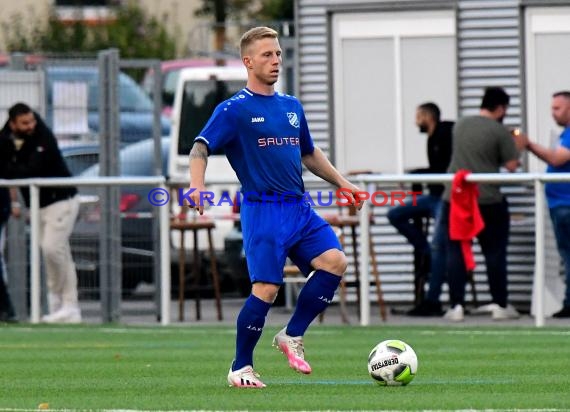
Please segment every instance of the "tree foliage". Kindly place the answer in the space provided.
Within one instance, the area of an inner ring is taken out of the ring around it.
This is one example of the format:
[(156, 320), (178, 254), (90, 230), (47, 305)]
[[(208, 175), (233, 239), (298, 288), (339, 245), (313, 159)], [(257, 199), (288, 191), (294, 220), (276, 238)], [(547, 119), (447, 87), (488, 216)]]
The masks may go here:
[(256, 12), (255, 18), (259, 20), (282, 21), (280, 20), (292, 21), (294, 18), (294, 0), (265, 0), (261, 2), (260, 8)]
[[(248, 16), (252, 2), (249, 0), (202, 0), (202, 7), (195, 11), (196, 16), (213, 16), (216, 22), (222, 22), (227, 18), (236, 21), (240, 21)], [(221, 9), (224, 12), (220, 13)]]
[(294, 16), (294, 0), (261, 0), (257, 2), (246, 0), (203, 0), (202, 7), (195, 13), (199, 16), (216, 16), (216, 10), (221, 7), (224, 8), (228, 19), (236, 21), (250, 20), (251, 19), (259, 21), (270, 21), (293, 20)]
[[(40, 18), (25, 19), (21, 14), (14, 15), (9, 23), (3, 22), (2, 28), (8, 51), (59, 53), (88, 53), (112, 47), (119, 49), (121, 57), (128, 58), (147, 58), (170, 59), (174, 58), (176, 51), (176, 45), (174, 39), (170, 36), (161, 22), (154, 17), (149, 17), (144, 10), (133, 2), (129, 2), (115, 8), (114, 18), (107, 23), (99, 25), (86, 25), (79, 19), (72, 23), (62, 22), (57, 16), (53, 7), (48, 17), (44, 20)], [(35, 20), (33, 24), (28, 23)]]

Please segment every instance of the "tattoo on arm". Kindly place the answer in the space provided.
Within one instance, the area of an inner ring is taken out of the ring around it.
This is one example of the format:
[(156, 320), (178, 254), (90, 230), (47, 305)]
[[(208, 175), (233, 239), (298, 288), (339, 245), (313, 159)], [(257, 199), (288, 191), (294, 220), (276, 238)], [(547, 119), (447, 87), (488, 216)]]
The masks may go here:
[(201, 159), (205, 161), (207, 163), (208, 156), (208, 152), (207, 147), (204, 143), (199, 142), (195, 142), (190, 152), (190, 159)]

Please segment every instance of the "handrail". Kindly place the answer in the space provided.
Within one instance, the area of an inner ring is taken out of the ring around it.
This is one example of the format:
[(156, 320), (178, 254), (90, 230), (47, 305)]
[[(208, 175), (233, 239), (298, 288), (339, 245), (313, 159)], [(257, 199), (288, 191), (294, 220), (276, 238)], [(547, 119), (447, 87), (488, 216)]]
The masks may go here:
[[(40, 253), (39, 248), (40, 244), (39, 227), (40, 217), (39, 208), (39, 191), (41, 187), (66, 186), (90, 186), (137, 185), (141, 186), (153, 185), (167, 190), (166, 181), (164, 175), (154, 177), (113, 177), (79, 178), (75, 177), (63, 178), (39, 178), (6, 180), (0, 178), (0, 187), (19, 187), (28, 186), (30, 190), (30, 253), (31, 259), (30, 282), (30, 323), (39, 323), (40, 319)], [(161, 286), (161, 325), (168, 325), (170, 321), (170, 296), (171, 286), (169, 234), (169, 208), (162, 206), (159, 210), (160, 230), (160, 244), (161, 274), (160, 278)]]
[[(183, 180), (169, 180), (162, 176), (149, 177), (41, 178), (7, 180), (0, 178), (0, 187), (19, 187), (28, 186), (30, 190), (30, 213), (31, 237), (30, 241), (32, 265), (30, 277), (31, 291), (31, 323), (38, 323), (40, 310), (39, 275), (39, 191), (40, 187), (67, 186), (80, 186), (153, 185), (166, 189), (173, 186), (188, 183)], [(516, 183), (532, 183), (535, 189), (535, 259), (534, 286), (536, 291), (535, 324), (538, 327), (544, 326), (544, 231), (545, 219), (544, 215), (546, 204), (544, 190), (544, 182), (570, 182), (570, 173), (474, 173), (467, 176), (466, 180), (472, 182), (495, 184)], [(169, 208), (161, 207), (160, 212), (161, 276), (161, 322), (164, 326), (170, 323), (169, 213)], [(358, 183), (364, 189), (371, 183), (441, 183), (452, 182), (453, 174), (360, 174), (351, 177), (351, 181)], [(370, 273), (368, 264), (361, 264), (360, 299), (361, 325), (365, 326), (370, 324), (370, 308), (369, 285)], [(360, 228), (361, 244), (367, 244), (368, 240), (370, 222), (367, 218), (370, 208), (370, 202), (365, 202), (360, 214)], [(369, 262), (369, 249), (361, 246), (359, 258), (361, 262)], [(211, 179), (206, 184), (220, 184), (237, 183), (237, 180)], [(322, 181), (313, 176), (307, 176), (304, 183), (312, 183)]]
[[(535, 326), (540, 327), (544, 326), (544, 295), (545, 275), (544, 270), (545, 256), (544, 245), (545, 205), (544, 182), (570, 182), (570, 173), (558, 173), (554, 174), (540, 173), (474, 173), (467, 176), (466, 180), (471, 182), (495, 184), (512, 183), (533, 183), (535, 190), (535, 257), (534, 286), (536, 291), (535, 320)], [(361, 174), (354, 178), (363, 188), (372, 183), (416, 183), (449, 182), (453, 179), (453, 174), (417, 174), (399, 175)], [(370, 310), (369, 287), (370, 271), (368, 265), (363, 263), (360, 272), (360, 311), (361, 315), (360, 324), (365, 327), (370, 324)], [(363, 241), (367, 240), (370, 222), (366, 217), (369, 212), (369, 201), (363, 205), (360, 217), (360, 229)], [(369, 262), (368, 248), (361, 246), (359, 258), (361, 262)]]

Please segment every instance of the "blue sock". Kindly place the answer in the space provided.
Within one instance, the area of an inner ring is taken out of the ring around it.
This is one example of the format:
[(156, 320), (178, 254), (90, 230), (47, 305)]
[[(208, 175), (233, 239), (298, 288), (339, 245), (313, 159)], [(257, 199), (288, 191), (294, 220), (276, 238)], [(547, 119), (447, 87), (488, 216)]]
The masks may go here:
[(341, 276), (335, 275), (323, 270), (317, 270), (310, 278), (303, 287), (299, 295), (295, 311), (288, 325), (286, 331), (287, 335), (295, 337), (299, 336), (303, 336), (310, 324), (319, 314), (325, 310), (332, 301), (335, 292), (341, 280)]
[(232, 369), (234, 371), (242, 368), (247, 365), (253, 366), (253, 352), (255, 347), (261, 336), (266, 316), (271, 306), (272, 305), (260, 299), (253, 295), (249, 295), (237, 318), (236, 354)]

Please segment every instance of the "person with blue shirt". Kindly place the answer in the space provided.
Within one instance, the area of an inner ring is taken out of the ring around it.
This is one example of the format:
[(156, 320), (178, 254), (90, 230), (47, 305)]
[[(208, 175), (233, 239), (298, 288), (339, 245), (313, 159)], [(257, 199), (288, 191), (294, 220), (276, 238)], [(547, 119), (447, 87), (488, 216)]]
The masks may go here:
[[(430, 277), (430, 289), (432, 293), (441, 289), (441, 285), (445, 279), (438, 276), (429, 276), (431, 270), (432, 252), (428, 237), (421, 224), (418, 228), (417, 220), (423, 221), (424, 218), (436, 219), (441, 206), (441, 197), (444, 190), (444, 184), (428, 184), (429, 193), (421, 195), (407, 201), (403, 204), (392, 207), (387, 214), (388, 221), (414, 246), (415, 268), (416, 305), (405, 314), (412, 316), (439, 316), (443, 314), (439, 297), (439, 292), (434, 293), (435, 299), (423, 299), (423, 284), (426, 278)], [(414, 174), (431, 173), (446, 173), (451, 159), (452, 147), (452, 133), (454, 122), (441, 120), (441, 113), (439, 108), (435, 103), (427, 102), (418, 106), (416, 110), (416, 123), (421, 133), (427, 133), (427, 151), (429, 167), (410, 171)], [(436, 261), (442, 257), (435, 256)]]
[[(545, 183), (545, 192), (559, 252), (565, 264), (566, 290), (562, 309), (552, 315), (556, 318), (570, 318), (570, 183)], [(547, 148), (533, 142), (527, 142), (527, 150), (548, 164), (546, 173), (570, 173), (570, 91), (561, 91), (553, 94), (551, 106), (552, 115), (556, 123), (564, 128), (560, 136), (560, 141), (556, 148)]]
[(266, 317), (283, 281), (283, 267), (288, 256), (308, 278), (299, 296), (295, 310), (288, 324), (273, 338), (273, 345), (283, 352), (291, 368), (300, 373), (309, 374), (312, 370), (304, 355), (303, 337), (311, 322), (330, 304), (347, 266), (347, 261), (338, 239), (330, 225), (317, 214), (303, 197), (305, 192), (302, 176), (302, 166), (333, 185), (346, 190), (348, 198), (360, 209), (361, 205), (354, 193), (360, 190), (337, 171), (319, 148), (313, 143), (302, 106), (297, 98), (276, 92), (274, 86), (280, 74), (282, 55), (277, 32), (268, 27), (256, 27), (244, 33), (240, 41), (240, 53), (248, 75), (246, 87), (218, 106), (195, 141), (190, 154), (189, 164), (190, 172), (191, 206), (202, 214), (205, 206), (200, 203), (200, 193), (206, 191), (205, 176), (208, 154), (223, 149), (242, 186), (241, 218), (245, 250), (252, 290), (237, 318), (236, 352), (227, 377), (229, 386), (244, 388), (262, 388), (266, 386), (253, 368), (253, 351), (261, 336)]

